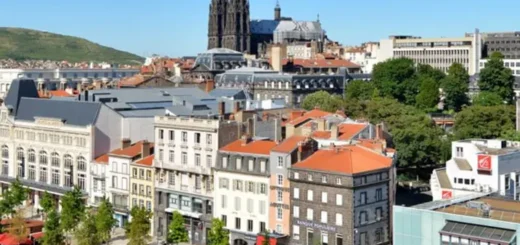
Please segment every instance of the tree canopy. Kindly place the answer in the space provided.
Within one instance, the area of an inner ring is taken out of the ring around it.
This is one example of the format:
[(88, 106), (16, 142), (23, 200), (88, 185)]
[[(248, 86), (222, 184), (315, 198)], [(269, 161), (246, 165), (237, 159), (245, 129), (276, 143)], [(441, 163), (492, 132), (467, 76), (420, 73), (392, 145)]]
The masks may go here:
[(134, 206), (131, 211), (131, 215), (132, 219), (127, 223), (126, 227), (126, 235), (129, 240), (128, 245), (147, 245), (150, 238), (149, 232), (150, 233), (152, 213), (145, 209), (144, 207)]
[(307, 95), (302, 102), (301, 107), (307, 110), (311, 110), (318, 106), (322, 110), (331, 112), (335, 112), (343, 107), (343, 102), (342, 98), (336, 95), (332, 95), (325, 91), (320, 91)]
[(392, 59), (376, 64), (373, 69), (372, 76), (372, 80), (375, 86), (383, 97), (389, 97), (397, 99), (400, 102), (408, 104), (415, 104), (415, 96), (419, 88), (419, 85), (416, 78), (416, 68), (413, 60), (406, 58), (398, 58), (396, 59)]
[(76, 186), (73, 190), (67, 192), (61, 199), (61, 204), (62, 208), (61, 215), (61, 222), (62, 228), (65, 232), (72, 231), (76, 228), (82, 219), (85, 212), (85, 201), (82, 193), (80, 189)]
[(484, 106), (474, 105), (465, 108), (455, 116), (455, 122), (454, 130), (456, 139), (478, 138), (491, 139), (499, 137), (509, 130), (515, 130), (515, 110), (514, 106), (503, 105), (493, 106)]
[(472, 103), (473, 105), (488, 106), (493, 106), (505, 104), (501, 96), (496, 93), (487, 91), (480, 91), (474, 98), (473, 96)]
[(441, 87), (445, 98), (444, 99), (445, 109), (456, 111), (460, 111), (463, 105), (468, 105), (468, 99), (467, 94), (469, 90), (469, 76), (466, 70), (462, 65), (458, 63), (453, 63), (450, 67), (448, 71), (448, 75), (441, 81)]
[(421, 77), (421, 85), (419, 90), (419, 94), (417, 94), (416, 99), (416, 107), (428, 111), (433, 111), (437, 110), (437, 106), (439, 102), (439, 86), (438, 81), (434, 80), (434, 78), (430, 77)]
[(183, 242), (188, 242), (189, 239), (188, 232), (186, 229), (183, 216), (179, 213), (179, 212), (175, 211), (173, 213), (172, 220), (169, 225), (168, 230), (167, 241), (170, 243), (177, 244)]
[(356, 80), (349, 82), (346, 87), (345, 96), (348, 99), (364, 100), (368, 100), (371, 99), (374, 93), (375, 87), (373, 83), (371, 82), (364, 81), (360, 80)]
[(208, 236), (208, 240), (210, 245), (229, 245), (229, 231), (224, 228), (224, 224), (220, 219), (216, 218), (215, 217), (212, 221), (212, 226), (209, 232)]
[(114, 217), (114, 210), (112, 205), (106, 197), (104, 197), (97, 209), (95, 219), (96, 230), (101, 241), (106, 243), (110, 238), (110, 233), (113, 227), (116, 225), (117, 221)]
[(503, 55), (498, 52), (494, 52), (490, 57), (486, 63), (484, 68), (480, 70), (480, 76), (478, 84), (481, 91), (486, 91), (493, 92), (497, 94), (501, 97), (503, 101), (511, 102), (514, 97), (513, 83), (514, 85), (514, 77), (510, 68), (504, 67), (503, 60)]
[(99, 245), (103, 243), (99, 235), (96, 225), (96, 220), (97, 216), (93, 212), (89, 210), (83, 217), (82, 221), (78, 228), (75, 231), (76, 244), (81, 245)]
[(49, 213), (47, 215), (46, 220), (44, 224), (44, 230), (45, 234), (43, 237), (42, 244), (45, 245), (58, 245), (63, 244), (64, 238), (62, 229), (60, 223), (60, 219), (59, 214), (58, 214), (56, 209), (51, 209)]

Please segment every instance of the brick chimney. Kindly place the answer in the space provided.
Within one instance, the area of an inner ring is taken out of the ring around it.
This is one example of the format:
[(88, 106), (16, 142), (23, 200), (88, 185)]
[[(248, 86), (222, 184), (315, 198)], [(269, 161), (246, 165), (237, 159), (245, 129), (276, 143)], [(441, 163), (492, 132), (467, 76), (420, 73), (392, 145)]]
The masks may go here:
[(151, 150), (150, 147), (150, 142), (146, 140), (144, 140), (142, 141), (141, 154), (141, 158), (144, 158), (150, 155), (151, 152), (149, 151)]
[(376, 133), (375, 137), (377, 137), (374, 139), (380, 140), (384, 139), (382, 124), (377, 124), (376, 127)]
[(225, 114), (225, 103), (224, 101), (220, 101), (218, 104), (218, 112), (220, 116), (224, 116)]
[(129, 138), (126, 138), (122, 139), (122, 146), (121, 148), (123, 149), (131, 146), (131, 140)]
[(206, 80), (205, 85), (205, 92), (208, 93), (212, 91), (215, 87), (215, 83), (214, 80), (210, 79), (208, 80)]
[(338, 125), (336, 124), (332, 124), (331, 127), (330, 132), (331, 130), (331, 138), (329, 139), (333, 140), (337, 140), (338, 138)]

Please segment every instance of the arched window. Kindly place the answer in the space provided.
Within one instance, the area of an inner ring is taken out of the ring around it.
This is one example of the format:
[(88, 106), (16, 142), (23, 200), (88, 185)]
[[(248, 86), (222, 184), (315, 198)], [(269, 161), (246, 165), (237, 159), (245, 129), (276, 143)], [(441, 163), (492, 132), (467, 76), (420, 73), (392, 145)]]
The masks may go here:
[(17, 150), (17, 160), (21, 160), (19, 161), (23, 160), (24, 156), (24, 149), (22, 147), (18, 147)]
[(42, 151), (39, 152), (39, 158), (40, 164), (42, 164), (46, 165), (48, 162), (47, 152), (46, 152), (42, 150)]
[(79, 156), (78, 158), (77, 156), (77, 167), (78, 171), (86, 171), (86, 160), (83, 156)]
[(72, 167), (72, 156), (68, 154), (64, 156), (64, 167), (66, 170), (70, 170)]
[(51, 166), (58, 167), (60, 167), (60, 161), (59, 154), (55, 152), (54, 151), (51, 155)]
[(8, 146), (4, 145), (2, 147), (2, 157), (5, 158), (9, 158), (9, 150)]
[(28, 162), (31, 163), (35, 163), (35, 158), (36, 158), (35, 154), (35, 150), (33, 149), (29, 149), (28, 152)]

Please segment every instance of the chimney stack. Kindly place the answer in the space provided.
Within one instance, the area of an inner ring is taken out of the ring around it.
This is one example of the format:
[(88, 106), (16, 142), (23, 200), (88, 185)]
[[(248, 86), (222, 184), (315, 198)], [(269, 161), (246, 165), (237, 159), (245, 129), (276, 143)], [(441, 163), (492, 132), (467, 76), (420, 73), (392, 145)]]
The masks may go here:
[(249, 135), (245, 134), (243, 136), (242, 134), (241, 140), (241, 144), (242, 146), (246, 146), (248, 142), (248, 136)]
[(384, 139), (383, 131), (382, 126), (382, 124), (377, 124), (376, 127), (376, 138), (377, 140), (381, 140)]
[(303, 144), (302, 142), (301, 142), (302, 141), (298, 142), (298, 146), (297, 159), (298, 162), (302, 161)]
[(205, 92), (208, 93), (212, 91), (215, 87), (215, 83), (213, 79), (208, 79), (210, 80), (206, 80), (205, 85)]
[(122, 139), (122, 146), (121, 148), (123, 149), (131, 146), (131, 140), (129, 138), (126, 138)]
[(143, 140), (142, 143), (141, 154), (141, 158), (144, 158), (150, 155), (151, 151), (150, 153), (150, 142), (146, 141), (148, 140)]
[(332, 124), (331, 127), (331, 140), (337, 140), (338, 138), (338, 125), (336, 124)]
[(220, 101), (218, 104), (218, 112), (220, 116), (224, 116), (225, 114), (225, 103), (224, 101)]

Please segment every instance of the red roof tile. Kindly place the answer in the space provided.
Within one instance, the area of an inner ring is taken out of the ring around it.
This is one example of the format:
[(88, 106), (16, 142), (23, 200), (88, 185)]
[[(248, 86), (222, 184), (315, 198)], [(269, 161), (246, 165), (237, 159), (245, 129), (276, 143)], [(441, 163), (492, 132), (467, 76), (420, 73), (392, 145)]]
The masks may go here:
[(347, 174), (355, 174), (372, 171), (379, 169), (387, 168), (392, 165), (392, 159), (360, 146), (354, 145), (350, 145), (346, 146), (337, 146), (333, 149), (325, 149), (319, 150), (306, 159), (291, 166), (296, 169), (306, 169), (331, 172), (337, 172)]
[[(350, 124), (340, 124), (338, 128), (338, 139), (341, 140), (349, 140), (368, 126), (367, 124), (352, 124), (348, 123)], [(330, 139), (331, 137), (331, 131), (315, 131), (312, 133), (312, 137), (318, 139)]]
[(151, 166), (153, 165), (154, 155), (152, 155), (154, 154), (150, 155), (136, 162), (138, 164), (147, 166)]
[[(114, 155), (128, 157), (132, 158), (136, 157), (141, 154), (142, 146), (144, 141), (139, 141), (126, 148), (113, 150), (109, 155)], [(150, 145), (150, 150), (153, 149), (154, 145), (153, 143), (149, 143)]]
[(52, 97), (73, 97), (74, 95), (69, 94), (67, 91), (63, 90), (57, 90), (53, 91), (48, 91)]
[(294, 149), (298, 147), (298, 143), (303, 141), (307, 138), (304, 136), (298, 136), (294, 135), (296, 136), (292, 136), (286, 139), (278, 145), (273, 148), (272, 151), (288, 153), (292, 152)]
[(333, 114), (331, 113), (317, 109), (314, 109), (308, 112), (307, 112), (301, 116), (293, 119), (285, 124), (289, 123), (293, 125), (297, 125), (302, 123), (310, 119), (314, 119), (323, 117), (329, 115)]
[(144, 82), (145, 81), (145, 77), (141, 74), (140, 74), (133, 75), (135, 76), (125, 78), (119, 81), (118, 84), (120, 86), (136, 86)]
[(269, 155), (272, 148), (276, 146), (277, 145), (274, 141), (266, 140), (261, 140), (251, 141), (244, 145), (243, 144), (243, 140), (239, 139), (221, 148), (220, 151), (239, 153), (253, 154), (262, 155)]
[(103, 154), (105, 155), (102, 155), (98, 157), (94, 160), (97, 163), (104, 164), (108, 164), (109, 157), (108, 154)]

